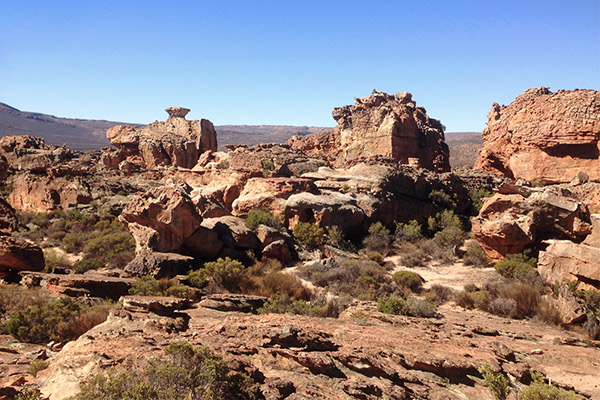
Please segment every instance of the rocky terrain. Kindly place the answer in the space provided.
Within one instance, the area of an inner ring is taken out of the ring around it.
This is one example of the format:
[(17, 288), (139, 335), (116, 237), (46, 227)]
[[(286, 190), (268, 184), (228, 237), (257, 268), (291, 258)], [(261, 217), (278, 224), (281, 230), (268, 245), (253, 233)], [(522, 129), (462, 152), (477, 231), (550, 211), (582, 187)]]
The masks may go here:
[[(0, 250), (2, 331), (0, 350), (0, 398), (57, 399), (100, 399), (102, 390), (119, 390), (118, 399), (128, 390), (161, 390), (157, 379), (148, 378), (159, 362), (175, 369), (164, 357), (174, 344), (202, 345), (222, 359), (224, 375), (215, 382), (227, 391), (239, 390), (231, 383), (243, 378), (246, 391), (214, 398), (310, 399), (492, 399), (493, 386), (504, 384), (514, 398), (548, 398), (539, 393), (551, 392), (559, 399), (600, 397), (600, 270), (595, 263), (600, 247), (600, 188), (588, 159), (548, 181), (562, 183), (544, 186), (518, 176), (505, 167), (492, 170), (481, 159), (493, 150), (500, 161), (500, 144), (486, 145), (498, 120), (511, 127), (530, 111), (502, 111), (487, 124), (479, 164), (486, 172), (464, 168), (451, 173), (443, 126), (403, 92), (393, 95), (374, 91), (371, 96), (355, 99), (355, 104), (332, 110), (337, 127), (277, 144), (227, 145), (227, 151), (218, 151), (219, 131), (207, 120), (186, 120), (187, 108), (167, 108), (168, 118), (143, 127), (122, 125), (108, 128), (106, 135), (114, 147), (88, 153), (55, 146), (33, 136), (7, 136), (0, 139)], [(567, 118), (557, 112), (564, 108), (586, 110), (573, 126), (594, 126), (588, 91), (577, 95), (581, 102), (554, 96), (551, 105), (534, 101), (536, 113), (548, 116), (539, 128), (560, 126)], [(512, 128), (501, 135), (515, 154), (534, 151), (518, 140), (520, 130)], [(578, 131), (554, 136), (555, 148), (578, 140)], [(537, 89), (522, 96), (550, 96)], [(574, 163), (580, 154), (574, 152), (565, 162)]]

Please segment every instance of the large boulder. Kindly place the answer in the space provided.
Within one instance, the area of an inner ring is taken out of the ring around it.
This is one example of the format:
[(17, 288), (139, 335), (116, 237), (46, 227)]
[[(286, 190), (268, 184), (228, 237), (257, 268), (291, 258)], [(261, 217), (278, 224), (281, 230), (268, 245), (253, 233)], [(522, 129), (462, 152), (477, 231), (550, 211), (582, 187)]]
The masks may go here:
[(168, 278), (172, 278), (179, 274), (184, 274), (190, 269), (193, 263), (193, 258), (191, 257), (175, 253), (161, 253), (157, 252), (143, 251), (134, 258), (125, 268), (125, 272), (133, 276), (141, 277), (142, 276), (150, 276), (157, 279)]
[(243, 216), (247, 215), (251, 210), (265, 209), (269, 209), (275, 214), (281, 214), (284, 212), (287, 198), (294, 194), (308, 192), (316, 192), (316, 188), (311, 179), (276, 177), (271, 178), (252, 178), (248, 180), (238, 198), (232, 203), (233, 215)]
[(488, 123), (482, 134), (483, 146), (476, 161), (475, 168), (503, 175), (510, 178), (549, 183), (568, 182), (581, 171), (586, 172), (591, 181), (600, 181), (600, 92), (593, 90), (581, 90), (550, 92), (546, 86), (527, 90), (506, 107), (494, 103), (488, 117)]
[(144, 249), (159, 252), (178, 252), (186, 240), (200, 227), (202, 219), (184, 186), (162, 186), (151, 189), (145, 193), (134, 196), (123, 210), (119, 218), (132, 234), (136, 242), (136, 251), (139, 255)]
[(490, 258), (498, 260), (509, 254), (519, 253), (527, 247), (533, 247), (538, 248), (545, 239), (554, 238), (576, 240), (582, 241), (591, 231), (587, 209), (581, 203), (574, 199), (543, 191), (534, 193), (527, 197), (521, 194), (497, 194), (485, 200), (478, 216), (472, 219), (472, 231), (475, 237)]
[(14, 271), (42, 271), (45, 266), (45, 262), (43, 252), (41, 248), (28, 242), (24, 241), (8, 236), (0, 236), (0, 268), (7, 269)]
[(321, 154), (336, 165), (341, 165), (356, 159), (374, 156), (387, 156), (402, 164), (407, 164), (441, 172), (450, 171), (448, 147), (444, 141), (444, 128), (440, 121), (428, 117), (423, 107), (417, 107), (410, 93), (404, 92), (393, 95), (374, 91), (371, 96), (355, 99), (355, 104), (333, 109), (332, 115), (338, 124), (333, 130), (315, 135), (310, 135), (305, 138), (295, 136), (287, 142), (294, 150), (298, 150), (311, 154)]
[(179, 107), (171, 107), (166, 110), (170, 116), (166, 121), (157, 121), (142, 128), (119, 125), (107, 130), (107, 137), (118, 150), (106, 150), (103, 159), (104, 167), (111, 169), (120, 168), (122, 162), (126, 161), (144, 167), (151, 167), (172, 165), (184, 168), (191, 168), (195, 166), (202, 152), (217, 150), (217, 141), (216, 132), (212, 123), (205, 119), (189, 121), (184, 118), (189, 110)]

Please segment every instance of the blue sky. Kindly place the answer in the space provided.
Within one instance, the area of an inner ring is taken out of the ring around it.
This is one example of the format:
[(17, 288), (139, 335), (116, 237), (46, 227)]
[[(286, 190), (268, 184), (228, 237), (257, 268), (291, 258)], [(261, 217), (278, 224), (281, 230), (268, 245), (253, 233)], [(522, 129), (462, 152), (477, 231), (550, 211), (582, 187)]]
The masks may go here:
[(570, 1), (285, 1), (26, 1), (0, 0), (0, 100), (20, 109), (63, 116), (146, 123), (167, 117), (163, 109), (171, 105), (192, 108), (189, 119), (208, 118), (216, 124), (275, 124), (333, 126), (331, 108), (353, 103), (353, 98), (369, 95), (373, 89), (390, 93), (409, 90), (418, 104), (426, 108), (430, 116), (441, 120), (450, 131), (482, 131), (492, 102), (508, 104), (528, 87), (548, 86), (552, 89), (600, 88), (600, 1)]

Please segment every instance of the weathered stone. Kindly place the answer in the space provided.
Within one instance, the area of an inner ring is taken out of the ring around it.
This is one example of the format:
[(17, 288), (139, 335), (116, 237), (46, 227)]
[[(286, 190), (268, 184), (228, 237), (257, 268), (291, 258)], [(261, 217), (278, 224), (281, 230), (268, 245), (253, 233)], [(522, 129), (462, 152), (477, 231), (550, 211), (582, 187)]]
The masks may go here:
[(44, 139), (26, 135), (21, 135), (17, 136), (6, 136), (0, 139), (0, 155), (3, 155), (12, 169), (17, 170), (37, 172), (45, 172), (50, 168), (64, 162), (72, 156), (71, 152), (64, 147), (50, 146), (45, 144)]
[(116, 151), (105, 151), (103, 161), (105, 168), (113, 168), (126, 160), (134, 164), (146, 167), (151, 167), (171, 165), (186, 168), (191, 168), (195, 166), (200, 155), (206, 151), (217, 151), (217, 145), (216, 132), (211, 122), (205, 119), (190, 121), (185, 120), (184, 116), (190, 111), (180, 107), (171, 107), (166, 110), (169, 114), (169, 120), (162, 122), (157, 121), (142, 128), (120, 125), (107, 130), (107, 137), (117, 149)]
[(450, 170), (448, 146), (444, 142), (443, 126), (439, 121), (428, 117), (423, 107), (416, 107), (409, 93), (399, 93), (400, 98), (373, 90), (372, 96), (354, 99), (356, 104), (333, 109), (332, 116), (339, 125), (331, 131), (302, 138), (294, 137), (288, 141), (292, 149), (322, 154), (335, 164), (340, 165), (351, 160), (378, 155), (390, 157), (400, 163), (442, 172)]
[(186, 273), (192, 265), (194, 258), (174, 253), (163, 253), (147, 251), (141, 251), (132, 261), (128, 263), (124, 270), (129, 274), (133, 276), (150, 276), (157, 279), (166, 278), (172, 278), (177, 275)]
[(202, 219), (184, 187), (164, 186), (153, 188), (145, 193), (134, 196), (123, 210), (119, 218), (132, 234), (136, 242), (136, 252), (139, 253), (144, 249), (160, 252), (177, 252), (188, 238), (200, 227)]
[(178, 310), (186, 308), (189, 304), (189, 300), (180, 298), (172, 297), (150, 296), (138, 296), (133, 295), (121, 297), (119, 301), (125, 310), (132, 311), (142, 311), (151, 312), (160, 315), (173, 315)]
[(0, 196), (0, 234), (9, 234), (19, 229), (19, 222), (15, 210)]
[(40, 271), (44, 269), (45, 265), (44, 256), (41, 248), (28, 242), (23, 241), (9, 236), (0, 236), (0, 268), (8, 269), (16, 271)]
[(576, 279), (594, 287), (600, 291), (600, 266), (598, 262), (600, 259), (600, 248), (590, 246), (586, 244), (577, 244), (570, 241), (562, 240), (548, 240), (546, 249), (539, 254), (538, 267), (538, 271), (541, 277), (549, 284), (553, 284), (557, 282), (561, 282), (565, 279), (571, 280)]
[(260, 242), (255, 233), (246, 226), (244, 221), (240, 218), (232, 216), (225, 216), (217, 218), (205, 218), (201, 225), (205, 228), (211, 229), (217, 233), (220, 241), (230, 248), (253, 249), (258, 249), (260, 246)]
[(585, 172), (593, 182), (600, 181), (600, 92), (593, 90), (580, 90), (551, 92), (545, 87), (527, 90), (506, 107), (494, 103), (488, 117), (488, 123), (482, 134), (483, 146), (476, 161), (475, 168), (500, 174), (515, 179), (522, 178), (527, 180), (549, 183), (569, 182), (578, 172)]
[(233, 312), (254, 313), (267, 302), (267, 298), (260, 296), (228, 294), (216, 294), (207, 296), (197, 304), (201, 307), (208, 308), (220, 311)]
[(97, 271), (89, 271), (83, 274), (52, 274), (37, 272), (21, 272), (22, 279), (20, 284), (30, 287), (42, 287), (54, 293), (76, 297), (92, 297), (109, 298), (115, 300), (122, 296), (127, 295), (135, 280), (133, 279), (109, 276)]
[(201, 225), (192, 235), (185, 240), (184, 245), (184, 251), (189, 254), (202, 259), (216, 259), (224, 244), (219, 238), (219, 234), (215, 231)]

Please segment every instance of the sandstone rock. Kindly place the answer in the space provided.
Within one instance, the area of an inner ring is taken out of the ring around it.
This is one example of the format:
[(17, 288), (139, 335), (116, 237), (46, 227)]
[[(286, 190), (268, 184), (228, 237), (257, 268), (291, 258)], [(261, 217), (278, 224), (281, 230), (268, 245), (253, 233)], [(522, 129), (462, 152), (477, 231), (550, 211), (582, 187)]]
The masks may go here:
[(154, 188), (145, 193), (134, 196), (123, 210), (119, 218), (132, 234), (136, 242), (136, 250), (138, 254), (145, 249), (160, 252), (178, 252), (184, 243), (200, 226), (202, 220), (184, 187), (164, 186)]
[(299, 150), (314, 154), (322, 154), (338, 166), (350, 160), (377, 155), (388, 156), (402, 164), (407, 164), (441, 172), (450, 170), (448, 146), (444, 142), (443, 126), (439, 121), (428, 117), (424, 108), (416, 106), (409, 93), (399, 93), (400, 98), (381, 92), (374, 91), (370, 97), (355, 98), (355, 105), (334, 108), (332, 115), (338, 124), (332, 131), (306, 137), (307, 138), (294, 137), (288, 142), (294, 150)]
[(546, 192), (539, 192), (527, 197), (517, 194), (498, 194), (485, 200), (478, 216), (472, 219), (472, 233), (491, 259), (502, 259), (505, 255), (519, 253), (526, 247), (535, 247), (540, 245), (542, 240), (549, 237), (576, 239), (582, 240), (590, 232), (591, 228), (587, 211), (580, 203), (573, 199)]
[(267, 298), (260, 296), (228, 294), (213, 294), (206, 297), (199, 302), (198, 306), (215, 310), (226, 312), (256, 313), (258, 309), (266, 303)]
[(212, 260), (216, 259), (224, 245), (223, 241), (219, 237), (219, 233), (203, 226), (200, 226), (192, 235), (185, 240), (184, 245), (184, 252), (198, 258)]
[(8, 172), (9, 165), (6, 159), (3, 155), (0, 155), (0, 183), (4, 182), (5, 178), (6, 179)]
[(133, 276), (150, 276), (157, 279), (168, 278), (172, 278), (179, 274), (185, 274), (193, 263), (194, 258), (174, 253), (163, 253), (147, 251), (142, 251), (125, 267), (124, 271)]
[(52, 274), (37, 272), (21, 272), (21, 284), (30, 287), (42, 287), (54, 293), (64, 295), (75, 297), (90, 297), (109, 298), (115, 300), (122, 296), (127, 295), (129, 290), (133, 286), (134, 279), (124, 278), (109, 276), (97, 271), (89, 271), (83, 274)]
[(600, 259), (600, 248), (591, 246), (583, 243), (579, 244), (564, 240), (548, 240), (546, 249), (539, 254), (538, 267), (538, 271), (541, 277), (549, 284), (553, 284), (557, 282), (561, 282), (565, 279), (570, 280), (576, 279), (592, 286), (600, 291), (600, 266), (597, 264)]
[(19, 170), (37, 172), (45, 172), (50, 168), (66, 161), (73, 156), (71, 152), (64, 147), (50, 146), (45, 144), (44, 139), (26, 135), (21, 136), (6, 136), (0, 139), (0, 155), (3, 155), (12, 169)]
[(43, 212), (50, 212), (59, 209), (67, 209), (82, 204), (89, 204), (92, 200), (91, 188), (87, 182), (79, 177), (75, 177), (68, 179), (65, 177), (53, 177), (46, 175), (36, 175), (28, 173), (24, 173), (16, 176), (12, 181), (13, 189), (8, 198), (9, 203), (17, 210), (34, 212), (38, 213)]
[(475, 168), (500, 174), (515, 179), (522, 178), (527, 180), (548, 183), (569, 182), (578, 172), (585, 172), (591, 181), (600, 181), (599, 143), (600, 139), (600, 92), (593, 90), (580, 90), (551, 92), (544, 87), (527, 90), (506, 107), (494, 103), (488, 117), (488, 123), (482, 134), (483, 146), (476, 161)]
[(15, 271), (40, 271), (44, 269), (45, 265), (44, 256), (41, 248), (28, 242), (23, 241), (9, 236), (0, 236), (0, 268), (9, 269)]
[(106, 150), (103, 157), (103, 163), (106, 168), (113, 168), (126, 160), (134, 164), (150, 168), (163, 165), (172, 165), (185, 168), (192, 168), (197, 162), (200, 155), (206, 151), (217, 151), (217, 145), (216, 132), (211, 122), (205, 119), (200, 120), (188, 121), (184, 118), (189, 110), (181, 107), (171, 107), (166, 110), (169, 114), (168, 120), (163, 122), (157, 121), (142, 128), (120, 125), (107, 130), (107, 137), (117, 149), (116, 151)]
[(280, 240), (269, 243), (262, 251), (262, 258), (272, 258), (280, 261), (283, 263), (288, 263), (292, 261), (296, 258), (293, 253), (293, 250), (291, 250), (289, 245), (283, 240)]
[(211, 229), (217, 233), (220, 241), (230, 248), (251, 249), (256, 249), (260, 248), (260, 242), (255, 233), (246, 226), (244, 221), (240, 218), (232, 216), (225, 216), (217, 218), (205, 218), (201, 225), (205, 228)]
[(119, 301), (124, 309), (130, 311), (134, 311), (151, 312), (158, 315), (166, 315), (170, 316), (174, 315), (175, 311), (180, 310), (189, 306), (189, 300), (180, 298), (172, 297), (150, 296), (139, 296), (132, 295), (121, 297)]
[(310, 179), (277, 177), (275, 178), (252, 178), (248, 180), (238, 198), (232, 203), (233, 215), (246, 216), (250, 210), (269, 209), (276, 215), (283, 213), (285, 209), (286, 199), (293, 194), (308, 192), (315, 192), (316, 188)]
[(19, 229), (19, 222), (15, 210), (0, 196), (0, 236), (3, 232), (5, 234), (9, 234)]

